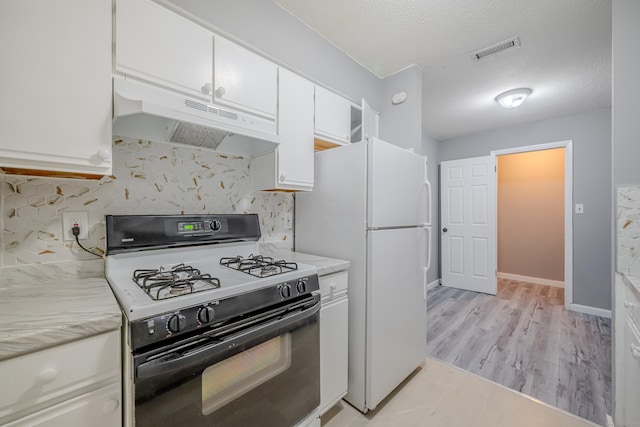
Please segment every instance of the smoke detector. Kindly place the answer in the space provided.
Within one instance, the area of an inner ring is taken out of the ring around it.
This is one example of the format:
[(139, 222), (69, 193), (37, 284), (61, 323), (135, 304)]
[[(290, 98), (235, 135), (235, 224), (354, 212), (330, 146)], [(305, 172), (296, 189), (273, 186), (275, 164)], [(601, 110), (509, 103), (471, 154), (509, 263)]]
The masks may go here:
[(498, 53), (507, 51), (520, 46), (521, 45), (520, 40), (518, 35), (514, 37), (509, 39), (490, 46), (477, 51), (471, 54), (472, 59), (475, 61), (481, 60)]

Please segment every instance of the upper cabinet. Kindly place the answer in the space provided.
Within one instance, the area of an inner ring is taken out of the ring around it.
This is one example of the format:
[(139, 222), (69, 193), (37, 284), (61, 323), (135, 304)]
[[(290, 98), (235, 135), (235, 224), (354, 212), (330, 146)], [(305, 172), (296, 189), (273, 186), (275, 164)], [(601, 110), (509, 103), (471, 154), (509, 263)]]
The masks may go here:
[(252, 164), (254, 188), (258, 190), (283, 190), (288, 191), (311, 190), (314, 182), (314, 85), (303, 78), (281, 67), (279, 71), (278, 108), (278, 132), (280, 139), (280, 144), (275, 152), (268, 153), (254, 158)]
[(115, 71), (122, 74), (151, 82), (208, 102), (212, 101), (213, 67), (213, 33), (160, 5), (149, 0), (116, 0), (115, 19)]
[(351, 142), (351, 102), (348, 100), (330, 91), (316, 85), (315, 90), (315, 134), (317, 139), (316, 144), (318, 149), (329, 148), (336, 145), (343, 145)]
[(49, 0), (3, 2), (0, 18), (0, 56), (3, 62), (0, 71), (0, 166), (5, 172), (63, 176), (98, 176), (111, 174), (111, 118), (112, 0), (61, 0), (53, 2)]
[(275, 119), (277, 115), (277, 91), (278, 65), (258, 55), (219, 36), (215, 36), (214, 53), (214, 78), (213, 91), (215, 103), (250, 112), (262, 116)]

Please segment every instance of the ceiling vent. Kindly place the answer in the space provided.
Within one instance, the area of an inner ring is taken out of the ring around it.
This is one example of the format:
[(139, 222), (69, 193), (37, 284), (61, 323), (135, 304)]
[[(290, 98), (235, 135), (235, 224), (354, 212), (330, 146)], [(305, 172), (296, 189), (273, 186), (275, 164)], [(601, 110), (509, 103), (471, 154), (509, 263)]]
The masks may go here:
[(477, 51), (471, 54), (473, 60), (478, 61), (486, 58), (495, 54), (509, 50), (520, 46), (520, 40), (518, 35), (512, 38), (493, 45), (483, 49)]

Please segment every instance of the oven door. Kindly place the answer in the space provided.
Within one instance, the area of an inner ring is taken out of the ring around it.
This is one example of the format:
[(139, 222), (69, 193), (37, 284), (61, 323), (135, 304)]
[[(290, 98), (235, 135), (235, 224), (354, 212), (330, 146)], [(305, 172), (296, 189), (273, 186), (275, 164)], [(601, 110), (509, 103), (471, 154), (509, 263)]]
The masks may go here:
[(176, 343), (170, 348), (134, 357), (135, 427), (212, 426), (292, 426), (319, 407), (319, 296), (314, 296), (293, 306), (264, 313), (256, 318), (244, 319), (224, 332), (186, 343)]

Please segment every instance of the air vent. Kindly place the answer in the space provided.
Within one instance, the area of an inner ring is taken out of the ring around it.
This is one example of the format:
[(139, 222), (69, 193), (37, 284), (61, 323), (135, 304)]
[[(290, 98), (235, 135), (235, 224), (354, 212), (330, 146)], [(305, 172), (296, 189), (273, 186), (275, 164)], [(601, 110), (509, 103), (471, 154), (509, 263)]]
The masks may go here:
[(238, 118), (237, 114), (233, 113), (220, 109), (218, 113), (219, 115), (220, 116), (228, 118), (233, 120), (237, 120)]
[(207, 105), (205, 104), (200, 103), (187, 99), (185, 101), (185, 106), (207, 112)]
[(518, 36), (512, 38), (493, 45), (475, 52), (471, 54), (473, 61), (478, 61), (486, 58), (495, 54), (509, 50), (520, 46), (520, 41)]

